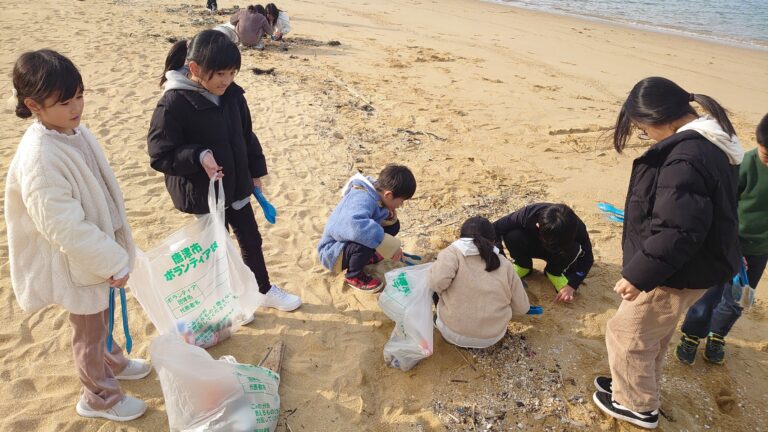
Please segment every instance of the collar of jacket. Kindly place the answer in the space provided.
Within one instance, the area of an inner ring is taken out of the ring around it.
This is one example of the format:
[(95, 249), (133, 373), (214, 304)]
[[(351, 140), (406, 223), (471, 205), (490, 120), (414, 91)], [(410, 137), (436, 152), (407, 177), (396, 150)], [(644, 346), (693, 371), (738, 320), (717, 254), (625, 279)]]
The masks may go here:
[[(179, 91), (190, 103), (195, 109), (200, 110), (215, 108), (217, 107), (217, 105), (198, 92), (187, 90), (169, 90), (172, 91)], [(220, 98), (222, 105), (224, 101), (237, 96), (244, 94), (244, 89), (235, 83), (232, 83)]]
[(694, 130), (687, 130), (682, 132), (676, 133), (669, 137), (651, 146), (646, 152), (641, 155), (638, 159), (663, 158), (667, 156), (680, 142), (692, 139), (706, 139), (698, 132)]

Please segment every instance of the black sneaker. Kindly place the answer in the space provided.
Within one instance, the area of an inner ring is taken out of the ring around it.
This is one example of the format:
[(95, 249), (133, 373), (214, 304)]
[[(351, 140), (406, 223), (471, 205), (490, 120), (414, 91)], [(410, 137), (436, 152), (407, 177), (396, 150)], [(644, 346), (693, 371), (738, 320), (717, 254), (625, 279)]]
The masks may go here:
[(612, 378), (603, 376), (599, 376), (595, 378), (594, 383), (595, 388), (600, 392), (611, 394), (612, 392)]
[(707, 338), (703, 356), (706, 361), (716, 364), (723, 364), (725, 352), (724, 350), (725, 342), (722, 336), (712, 333)]
[(597, 391), (593, 395), (593, 401), (603, 412), (610, 416), (633, 424), (640, 427), (648, 429), (654, 429), (658, 426), (659, 410), (647, 412), (635, 412), (613, 400), (611, 394)]
[(696, 353), (699, 343), (699, 338), (695, 336), (690, 336), (686, 334), (683, 334), (679, 343), (675, 351), (676, 356), (680, 362), (689, 365), (694, 365)]

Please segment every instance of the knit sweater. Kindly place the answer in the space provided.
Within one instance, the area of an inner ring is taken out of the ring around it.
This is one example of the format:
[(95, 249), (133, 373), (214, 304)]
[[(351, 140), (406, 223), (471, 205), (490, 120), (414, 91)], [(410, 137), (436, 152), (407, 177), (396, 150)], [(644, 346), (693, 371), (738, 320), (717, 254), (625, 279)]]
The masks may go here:
[(768, 167), (759, 159), (756, 148), (754, 150), (747, 152), (740, 167), (739, 178), (739, 202), (738, 206), (739, 226), (739, 236), (743, 254), (748, 255), (759, 255), (768, 254)]
[[(31, 312), (51, 304), (59, 304), (73, 314), (95, 314), (108, 308), (108, 288), (107, 279), (132, 266), (135, 248), (127, 220), (121, 192), (116, 179), (96, 139), (84, 125), (75, 128), (75, 134), (70, 136), (46, 129), (42, 124), (35, 122), (27, 130), (9, 167), (6, 183), (5, 206), (11, 280), (17, 300), (23, 310)], [(87, 164), (83, 150), (90, 151), (99, 170), (96, 174)], [(111, 199), (121, 221), (120, 227), (116, 229), (110, 210)]]
[(379, 195), (370, 180), (357, 173), (342, 190), (342, 199), (331, 214), (326, 224), (322, 237), (318, 246), (318, 252), (321, 263), (329, 270), (339, 270), (336, 265), (341, 256), (345, 242), (354, 242), (373, 249), (377, 249), (385, 258), (390, 258), (400, 246), (399, 240), (385, 233), (382, 225), (387, 219), (389, 215), (388, 209), (381, 203)]
[(472, 338), (483, 339), (494, 338), (504, 333), (512, 316), (527, 313), (530, 307), (529, 300), (521, 282), (510, 261), (500, 255), (500, 267), (490, 273), (485, 270), (486, 264), (478, 254), (465, 254), (455, 245), (451, 245), (440, 252), (430, 270), (429, 287), (439, 295), (438, 313), (441, 320), (449, 329), (460, 335)]

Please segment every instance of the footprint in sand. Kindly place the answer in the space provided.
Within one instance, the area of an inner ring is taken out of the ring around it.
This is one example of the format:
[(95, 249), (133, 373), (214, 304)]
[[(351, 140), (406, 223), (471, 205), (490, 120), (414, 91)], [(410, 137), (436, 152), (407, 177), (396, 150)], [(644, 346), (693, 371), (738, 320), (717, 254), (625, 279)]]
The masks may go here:
[(726, 389), (722, 389), (718, 394), (715, 399), (716, 403), (718, 407), (721, 412), (729, 414), (733, 412), (737, 406), (735, 396), (730, 390)]

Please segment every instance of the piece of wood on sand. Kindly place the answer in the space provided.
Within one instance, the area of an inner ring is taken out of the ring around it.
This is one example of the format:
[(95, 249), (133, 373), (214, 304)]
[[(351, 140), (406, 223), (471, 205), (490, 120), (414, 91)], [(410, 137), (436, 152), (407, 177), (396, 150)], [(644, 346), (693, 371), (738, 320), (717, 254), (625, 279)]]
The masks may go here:
[(272, 347), (268, 347), (267, 351), (265, 355), (259, 363), (258, 366), (266, 368), (278, 374), (280, 374), (283, 356), (284, 346), (284, 341), (280, 341)]

